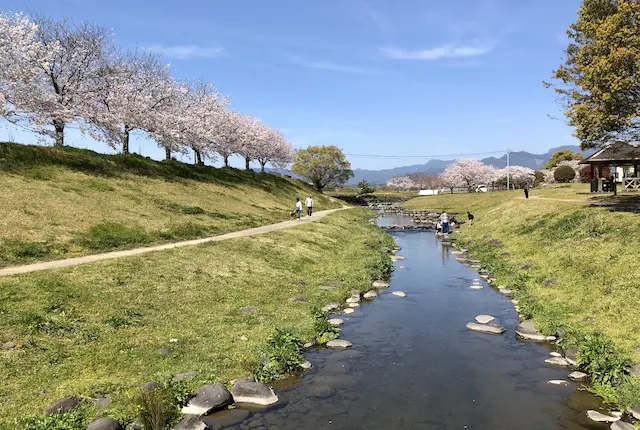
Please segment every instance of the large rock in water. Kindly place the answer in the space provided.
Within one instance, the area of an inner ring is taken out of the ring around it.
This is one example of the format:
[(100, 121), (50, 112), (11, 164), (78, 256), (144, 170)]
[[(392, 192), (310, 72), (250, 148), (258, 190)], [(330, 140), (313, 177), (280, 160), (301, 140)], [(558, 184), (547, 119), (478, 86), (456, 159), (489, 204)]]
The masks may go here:
[(336, 339), (328, 342), (327, 342), (326, 346), (330, 348), (348, 348), (352, 346), (352, 343), (346, 340), (340, 339)]
[(196, 396), (190, 400), (188, 404), (182, 409), (182, 413), (186, 415), (205, 415), (215, 410), (223, 408), (232, 402), (232, 396), (222, 382), (215, 384), (205, 385), (196, 390)]
[(479, 315), (475, 317), (475, 319), (476, 321), (481, 324), (486, 324), (494, 320), (496, 318), (490, 315)]
[(619, 420), (611, 424), (610, 430), (636, 430), (635, 426), (629, 423)]
[(238, 381), (232, 386), (231, 393), (235, 402), (240, 403), (250, 404), (264, 406), (268, 406), (278, 402), (278, 398), (271, 388), (265, 384), (258, 382), (248, 382)]
[(620, 418), (618, 417), (606, 415), (594, 410), (588, 410), (587, 413), (587, 417), (591, 420), (596, 422), (605, 423), (612, 423), (619, 420)]
[(540, 333), (536, 330), (534, 325), (532, 321), (524, 321), (519, 324), (516, 330), (516, 334), (520, 337), (526, 340), (541, 342), (552, 341), (556, 339), (555, 336), (546, 336)]
[(389, 283), (385, 281), (381, 280), (377, 280), (372, 283), (372, 287), (375, 289), (385, 289), (389, 287)]
[(172, 430), (206, 430), (207, 426), (198, 415), (186, 415)]
[(329, 312), (336, 310), (340, 308), (340, 305), (337, 303), (329, 303), (322, 308), (322, 311), (326, 313)]
[(104, 417), (96, 420), (91, 423), (87, 426), (86, 430), (122, 430), (123, 428), (118, 421), (112, 418), (108, 417)]
[(473, 331), (477, 331), (490, 334), (500, 334), (504, 333), (505, 329), (497, 324), (482, 324), (475, 322), (470, 322), (466, 325), (468, 329)]
[(48, 407), (43, 413), (48, 416), (53, 415), (59, 412), (69, 412), (73, 410), (79, 403), (78, 398), (72, 396), (66, 397), (59, 400)]
[(586, 373), (578, 371), (574, 371), (568, 375), (569, 379), (576, 381), (581, 381), (588, 377), (588, 376)]

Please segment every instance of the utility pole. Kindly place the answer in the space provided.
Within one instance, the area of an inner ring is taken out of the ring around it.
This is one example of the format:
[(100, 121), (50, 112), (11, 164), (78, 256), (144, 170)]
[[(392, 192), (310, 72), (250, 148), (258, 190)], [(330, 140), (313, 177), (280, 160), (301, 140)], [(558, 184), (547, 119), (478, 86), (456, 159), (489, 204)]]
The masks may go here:
[(506, 165), (507, 173), (507, 190), (510, 190), (510, 151), (511, 150), (507, 149), (506, 155), (507, 167)]

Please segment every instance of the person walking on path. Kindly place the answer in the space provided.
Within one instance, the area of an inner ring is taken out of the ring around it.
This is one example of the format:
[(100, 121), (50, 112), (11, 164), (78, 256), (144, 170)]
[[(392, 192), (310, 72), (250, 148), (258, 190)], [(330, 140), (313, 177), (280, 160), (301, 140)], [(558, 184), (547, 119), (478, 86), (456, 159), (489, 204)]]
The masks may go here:
[(448, 235), (449, 231), (449, 219), (447, 214), (446, 211), (443, 211), (440, 217), (440, 221), (442, 225), (442, 234), (444, 235)]
[(312, 216), (313, 208), (313, 203), (314, 203), (313, 199), (311, 195), (310, 194), (306, 200), (307, 214), (310, 218)]
[(295, 211), (298, 221), (299, 220), (301, 219), (302, 203), (301, 204), (300, 198), (296, 198), (296, 202)]

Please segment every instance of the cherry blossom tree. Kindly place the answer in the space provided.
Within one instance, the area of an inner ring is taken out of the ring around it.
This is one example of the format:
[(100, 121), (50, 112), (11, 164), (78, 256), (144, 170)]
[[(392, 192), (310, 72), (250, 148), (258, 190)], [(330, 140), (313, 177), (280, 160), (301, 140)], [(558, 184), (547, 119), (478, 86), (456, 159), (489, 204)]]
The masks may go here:
[(495, 170), (491, 181), (506, 187), (507, 182), (507, 173), (509, 176), (509, 181), (511, 185), (520, 187), (531, 186), (535, 183), (535, 171), (532, 169), (515, 165), (508, 168), (499, 169)]
[(229, 167), (229, 157), (239, 152), (240, 142), (240, 130), (243, 124), (243, 119), (241, 115), (236, 112), (228, 110), (222, 113), (217, 119), (215, 126), (211, 130), (211, 140), (216, 152), (222, 156), (225, 167)]
[(98, 83), (99, 89), (93, 102), (91, 122), (101, 131), (99, 135), (104, 142), (113, 147), (120, 145), (124, 154), (129, 153), (130, 136), (132, 131), (137, 130), (148, 132), (156, 128), (156, 124), (160, 111), (169, 105), (172, 95), (172, 83), (168, 66), (162, 64), (158, 56), (141, 51), (135, 51), (122, 55), (118, 55), (105, 61)]
[(406, 190), (414, 188), (418, 188), (418, 185), (408, 176), (395, 176), (386, 181), (386, 186), (391, 188), (402, 189)]
[(484, 184), (492, 181), (495, 169), (475, 159), (459, 159), (447, 167), (440, 177), (444, 185), (452, 190), (457, 187), (465, 187), (471, 192), (474, 186)]
[[(14, 93), (12, 102), (16, 110), (24, 113), (28, 124), (37, 132), (43, 135), (53, 137), (57, 146), (64, 146), (64, 132), (66, 125), (72, 122), (81, 122), (92, 116), (86, 102), (95, 100), (98, 87), (97, 83), (104, 59), (114, 49), (111, 40), (111, 36), (105, 28), (89, 23), (75, 25), (65, 20), (59, 21), (43, 18), (37, 19), (36, 39), (39, 50), (38, 57), (32, 63), (32, 67), (40, 67), (37, 81), (32, 85), (23, 85)], [(43, 63), (40, 59), (52, 55), (50, 61)]]
[(270, 162), (279, 167), (283, 167), (293, 161), (293, 149), (290, 143), (286, 141), (280, 132), (276, 130), (267, 128), (264, 132), (265, 134), (258, 140), (258, 144), (256, 160), (260, 163), (262, 172), (264, 172), (266, 164)]
[(15, 111), (15, 102), (13, 97), (16, 93), (21, 94), (25, 92), (29, 86), (35, 85), (42, 70), (47, 67), (52, 58), (57, 52), (59, 47), (57, 43), (51, 45), (47, 51), (43, 49), (37, 37), (38, 26), (22, 13), (8, 14), (0, 13), (0, 114), (4, 116), (18, 116), (19, 112)]

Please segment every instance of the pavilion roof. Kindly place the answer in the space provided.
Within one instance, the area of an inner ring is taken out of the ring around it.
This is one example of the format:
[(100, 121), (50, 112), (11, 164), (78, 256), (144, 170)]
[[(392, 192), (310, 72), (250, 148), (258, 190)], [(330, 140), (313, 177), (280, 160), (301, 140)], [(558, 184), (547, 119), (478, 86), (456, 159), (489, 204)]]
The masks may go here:
[(581, 161), (580, 164), (611, 163), (619, 163), (623, 162), (640, 164), (640, 148), (637, 144), (619, 141), (608, 145)]

